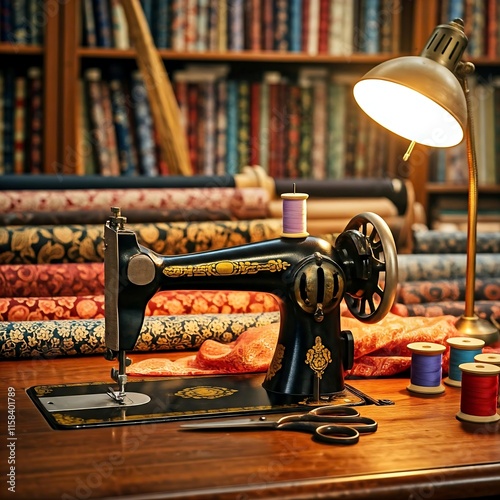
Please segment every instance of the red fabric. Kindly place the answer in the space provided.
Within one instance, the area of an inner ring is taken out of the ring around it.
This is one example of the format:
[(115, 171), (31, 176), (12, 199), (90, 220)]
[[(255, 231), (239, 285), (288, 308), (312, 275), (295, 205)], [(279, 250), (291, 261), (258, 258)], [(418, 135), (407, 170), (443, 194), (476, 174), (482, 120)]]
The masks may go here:
[[(349, 316), (342, 317), (342, 328), (353, 333), (355, 345), (355, 359), (354, 368), (346, 375), (367, 377), (396, 375), (408, 369), (411, 364), (411, 354), (406, 346), (413, 342), (432, 342), (445, 345), (447, 350), (443, 358), (443, 367), (445, 373), (448, 365), (448, 349), (446, 338), (461, 336), (454, 325), (456, 319), (450, 316), (444, 316), (431, 318), (423, 317), (404, 318), (390, 313), (377, 324), (365, 324)], [(197, 353), (173, 361), (163, 358), (154, 358), (143, 360), (130, 366), (128, 372), (132, 376), (178, 376), (258, 372), (266, 371), (271, 361), (278, 336), (278, 323), (266, 326), (247, 330), (234, 342), (225, 344), (210, 340), (205, 341)], [(500, 352), (500, 345), (487, 348), (485, 352)]]

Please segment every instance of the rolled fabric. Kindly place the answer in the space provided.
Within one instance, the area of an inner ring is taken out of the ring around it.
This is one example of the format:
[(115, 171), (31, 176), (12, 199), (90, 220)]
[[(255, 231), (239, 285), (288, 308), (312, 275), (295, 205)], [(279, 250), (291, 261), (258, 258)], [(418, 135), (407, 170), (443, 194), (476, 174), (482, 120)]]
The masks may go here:
[[(444, 301), (440, 302), (434, 302), (414, 304), (394, 304), (392, 311), (400, 316), (415, 316), (434, 317), (444, 315), (450, 315), (458, 318), (464, 314), (465, 305), (463, 301)], [(496, 321), (500, 321), (500, 300), (479, 300), (474, 303), (476, 314), (480, 317), (487, 320), (492, 319)]]
[[(38, 226), (14, 226), (0, 227), (0, 264), (19, 264), (85, 262), (103, 262), (104, 258), (103, 225)], [(175, 255), (235, 246), (248, 243), (272, 239), (280, 236), (282, 228), (282, 219), (257, 219), (257, 220), (201, 222), (187, 222), (128, 224), (127, 227), (135, 232), (139, 243), (161, 254)]]
[[(410, 281), (401, 283), (398, 290), (397, 298), (397, 302), (404, 304), (414, 304), (447, 301), (465, 301), (465, 278), (458, 279), (425, 281)], [(477, 278), (475, 281), (475, 291), (474, 296), (475, 300), (500, 300), (500, 277), (493, 278)]]
[[(422, 280), (440, 280), (462, 278), (466, 276), (466, 254), (451, 254), (398, 254), (398, 268), (399, 282), (415, 281)], [(481, 253), (476, 254), (476, 277), (497, 277), (500, 266), (500, 253), (495, 254)]]
[[(130, 221), (133, 217), (138, 222), (153, 222), (179, 220), (221, 220), (263, 218), (267, 217), (268, 192), (262, 188), (206, 187), (208, 188), (161, 188), (109, 189), (29, 190), (5, 190), (0, 192), (0, 213), (5, 215), (4, 219), (23, 220), (21, 216), (28, 218), (41, 220), (54, 218), (60, 213), (65, 223), (76, 224), (89, 223), (88, 214), (93, 214), (94, 223), (104, 222), (110, 213), (110, 207), (117, 206), (126, 214)], [(150, 220), (150, 216), (161, 216), (161, 219)], [(56, 219), (48, 224), (60, 223)]]
[[(413, 253), (418, 254), (436, 254), (463, 253), (467, 253), (467, 232), (461, 231), (452, 232), (435, 230), (430, 230), (426, 231), (414, 231), (414, 240)], [(476, 253), (500, 253), (500, 232), (477, 232)]]
[(1, 296), (5, 298), (22, 297), (46, 297), (96, 295), (104, 294), (104, 264), (100, 262), (82, 263), (36, 264), (8, 264), (0, 265), (0, 284)]
[[(148, 303), (145, 309), (145, 316), (158, 316), (200, 314), (222, 314), (270, 312), (279, 310), (278, 303), (274, 296), (264, 292), (231, 291), (173, 290), (158, 292)], [(18, 297), (0, 298), (0, 321), (31, 321), (77, 319), (96, 319), (104, 317), (104, 293), (100, 295), (49, 297)]]
[[(20, 322), (0, 322), (0, 358), (46, 358), (62, 356), (100, 354), (105, 352), (103, 318), (93, 320), (71, 320)], [(199, 348), (204, 340), (211, 339), (227, 343), (233, 341), (244, 331), (251, 327), (268, 325), (279, 321), (279, 312), (255, 314), (212, 314), (146, 317), (134, 350), (140, 351), (178, 350)]]

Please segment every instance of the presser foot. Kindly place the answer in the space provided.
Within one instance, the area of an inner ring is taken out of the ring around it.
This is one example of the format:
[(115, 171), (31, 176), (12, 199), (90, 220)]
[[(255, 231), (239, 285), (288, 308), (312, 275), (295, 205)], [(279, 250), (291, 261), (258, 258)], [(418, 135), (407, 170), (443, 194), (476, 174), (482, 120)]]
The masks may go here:
[(120, 404), (125, 404), (126, 391), (125, 389), (128, 378), (126, 372), (126, 367), (131, 364), (131, 360), (126, 357), (126, 352), (121, 350), (118, 352), (118, 356), (113, 352), (108, 350), (107, 359), (112, 360), (118, 357), (119, 363), (119, 369), (113, 368), (111, 370), (111, 377), (118, 385), (118, 391), (115, 391), (112, 387), (108, 388), (107, 395), (112, 399)]

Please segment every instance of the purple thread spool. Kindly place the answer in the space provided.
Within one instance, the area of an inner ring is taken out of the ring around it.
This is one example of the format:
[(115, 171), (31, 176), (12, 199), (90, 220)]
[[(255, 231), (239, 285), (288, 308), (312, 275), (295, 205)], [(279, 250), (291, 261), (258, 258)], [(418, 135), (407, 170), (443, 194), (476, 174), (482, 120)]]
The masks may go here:
[[(500, 354), (490, 353), (480, 353), (475, 356), (474, 361), (481, 363), (486, 363), (494, 365), (500, 368)], [(500, 408), (500, 389), (497, 398), (497, 407)], [(499, 385), (500, 383), (500, 374), (499, 376)]]
[(283, 229), (281, 236), (291, 238), (301, 238), (309, 236), (307, 229), (307, 216), (306, 201), (309, 195), (304, 193), (297, 193), (283, 193), (281, 197), (283, 201), (282, 219)]
[(440, 344), (425, 342), (416, 342), (408, 345), (408, 349), (412, 352), (412, 358), (410, 384), (407, 386), (407, 390), (417, 393), (426, 394), (439, 394), (445, 392), (445, 387), (441, 384), (442, 370), (442, 354), (447, 348)]

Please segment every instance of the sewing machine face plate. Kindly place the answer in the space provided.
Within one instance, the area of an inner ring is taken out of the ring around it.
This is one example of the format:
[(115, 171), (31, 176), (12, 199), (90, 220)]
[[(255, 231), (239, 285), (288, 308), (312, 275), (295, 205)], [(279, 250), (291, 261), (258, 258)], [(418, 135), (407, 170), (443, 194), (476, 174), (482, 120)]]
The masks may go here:
[[(216, 417), (285, 412), (302, 411), (326, 404), (333, 404), (355, 406), (373, 404), (374, 400), (348, 385), (345, 390), (335, 395), (327, 401), (314, 403), (303, 399), (294, 401), (289, 397), (287, 401), (273, 402), (270, 395), (262, 386), (263, 374), (247, 374), (243, 375), (147, 379), (128, 382), (130, 393), (142, 395), (143, 404), (120, 405), (106, 400), (109, 383), (68, 384), (41, 386), (33, 386), (26, 391), (53, 429), (70, 429), (161, 422)], [(51, 400), (66, 402), (72, 400), (85, 401), (88, 397), (91, 402), (88, 408), (71, 410), (49, 411)], [(103, 401), (102, 407), (95, 408), (95, 401)]]

